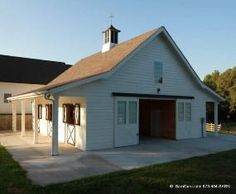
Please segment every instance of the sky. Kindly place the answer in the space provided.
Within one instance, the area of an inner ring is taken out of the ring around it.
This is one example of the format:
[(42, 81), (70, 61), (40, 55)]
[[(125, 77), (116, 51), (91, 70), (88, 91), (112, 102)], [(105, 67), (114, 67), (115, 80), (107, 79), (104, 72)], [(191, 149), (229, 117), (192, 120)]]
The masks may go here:
[(236, 66), (236, 1), (232, 0), (143, 0), (0, 0), (0, 54), (60, 61), (70, 64), (74, 64), (82, 58), (101, 50), (102, 46), (102, 31), (109, 27), (110, 23), (109, 14), (114, 15), (113, 21), (113, 25), (121, 31), (119, 39), (121, 42), (160, 26), (165, 26), (168, 31), (199, 76), (203, 79), (205, 75), (215, 70), (223, 71)]

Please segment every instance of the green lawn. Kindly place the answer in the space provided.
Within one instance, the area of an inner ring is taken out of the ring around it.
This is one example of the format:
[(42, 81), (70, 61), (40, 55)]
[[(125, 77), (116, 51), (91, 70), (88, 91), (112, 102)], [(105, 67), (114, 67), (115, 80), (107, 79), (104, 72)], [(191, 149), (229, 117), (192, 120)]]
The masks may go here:
[(222, 128), (220, 132), (220, 133), (227, 134), (236, 135), (236, 123), (234, 122), (229, 122), (227, 123), (222, 123)]
[[(12, 158), (3, 147), (0, 146), (0, 193), (3, 194), (13, 193), (26, 194), (32, 194), (36, 193), (43, 194), (47, 193), (52, 194), (71, 194), (75, 193), (78, 194), (82, 193), (109, 194), (124, 194), (129, 193), (133, 194), (152, 193), (185, 193), (191, 193), (198, 190), (198, 193), (208, 192), (221, 193), (236, 193), (236, 149), (234, 150), (228, 151), (201, 157), (196, 157), (189, 159), (172, 162), (160, 165), (155, 165), (134, 170), (117, 172), (104, 175), (81, 179), (67, 183), (50, 185), (45, 187), (35, 186), (26, 178), (26, 174), (18, 164)], [(170, 184), (227, 184), (231, 185), (231, 189), (200, 189), (196, 190), (192, 189), (169, 189)]]

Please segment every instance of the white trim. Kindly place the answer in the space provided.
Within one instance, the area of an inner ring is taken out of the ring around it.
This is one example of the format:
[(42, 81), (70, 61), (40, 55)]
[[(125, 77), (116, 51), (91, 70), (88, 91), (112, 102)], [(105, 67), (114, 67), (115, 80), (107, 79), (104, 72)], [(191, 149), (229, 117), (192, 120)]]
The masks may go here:
[(7, 98), (8, 101), (12, 101), (26, 99), (31, 99), (43, 96), (46, 92), (47, 91), (43, 91), (41, 92), (33, 93), (29, 93), (15, 96)]
[(17, 108), (16, 110), (17, 107), (15, 102), (12, 102), (12, 128), (13, 132), (16, 132), (17, 130)]
[(59, 98), (58, 96), (54, 96), (54, 98), (52, 108), (52, 125), (53, 127), (52, 132), (51, 151), (51, 155), (54, 156), (59, 155), (59, 151), (58, 134), (58, 121), (59, 105)]
[(25, 136), (25, 102), (23, 99), (21, 102), (21, 136)]

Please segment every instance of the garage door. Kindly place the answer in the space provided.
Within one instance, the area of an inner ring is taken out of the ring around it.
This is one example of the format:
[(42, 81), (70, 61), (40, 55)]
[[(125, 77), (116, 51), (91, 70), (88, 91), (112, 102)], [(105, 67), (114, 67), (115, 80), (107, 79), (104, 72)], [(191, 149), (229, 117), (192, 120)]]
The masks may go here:
[(115, 100), (115, 147), (125, 146), (130, 145), (134, 145), (139, 143), (139, 137), (138, 130), (139, 132), (138, 123), (139, 123), (138, 118), (138, 100), (139, 99), (135, 98), (116, 97)]

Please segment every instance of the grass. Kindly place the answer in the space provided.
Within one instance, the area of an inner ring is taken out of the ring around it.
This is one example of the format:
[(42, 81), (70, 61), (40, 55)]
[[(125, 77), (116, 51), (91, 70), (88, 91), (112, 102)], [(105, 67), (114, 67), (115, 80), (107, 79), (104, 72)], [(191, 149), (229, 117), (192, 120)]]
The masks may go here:
[(236, 135), (236, 123), (235, 122), (231, 122), (229, 123), (222, 123), (222, 128), (220, 132), (220, 133), (227, 134)]
[(26, 172), (21, 168), (17, 162), (13, 160), (10, 154), (0, 145), (0, 194), (6, 194), (11, 193), (18, 194), (25, 194), (30, 193), (37, 187), (32, 185), (30, 181), (26, 177)]
[[(15, 162), (5, 149), (0, 146), (0, 194), (16, 193), (29, 194), (39, 193), (40, 194), (74, 194), (72, 193), (81, 194), (91, 193), (100, 194), (135, 194), (158, 193), (189, 193), (196, 192), (201, 193), (205, 192), (208, 193), (212, 192), (217, 193), (236, 193), (236, 149), (234, 150), (209, 155), (201, 157), (196, 157), (189, 159), (181, 160), (159, 165), (155, 165), (138, 169), (126, 171), (121, 171), (93, 177), (85, 178), (66, 183), (49, 185), (50, 186), (43, 187), (32, 185), (31, 181), (27, 179), (25, 171)], [(227, 184), (231, 185), (231, 189), (195, 189), (169, 189), (169, 184), (199, 184)]]

